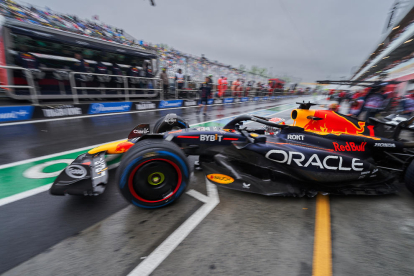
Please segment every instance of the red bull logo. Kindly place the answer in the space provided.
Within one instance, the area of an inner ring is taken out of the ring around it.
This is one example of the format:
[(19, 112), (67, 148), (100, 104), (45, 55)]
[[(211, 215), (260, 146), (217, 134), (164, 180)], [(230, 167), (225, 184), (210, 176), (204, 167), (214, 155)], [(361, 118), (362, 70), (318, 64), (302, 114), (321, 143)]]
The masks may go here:
[(336, 135), (346, 134), (351, 135), (357, 135), (362, 136), (376, 140), (380, 140), (380, 138), (376, 138), (374, 134), (374, 130), (372, 125), (366, 126), (366, 123), (349, 117), (343, 116), (333, 111), (325, 110), (305, 110), (300, 109), (292, 111), (292, 119), (294, 119), (294, 126), (302, 127), (307, 131), (314, 132), (321, 135), (333, 134)]
[(339, 143), (333, 142), (333, 144), (335, 151), (365, 151), (365, 145), (368, 143), (364, 142), (363, 142), (359, 145), (356, 144), (352, 142), (346, 142), (346, 144), (344, 145), (340, 145)]
[(309, 123), (304, 126), (305, 131), (315, 131), (324, 133), (329, 134), (336, 134), (334, 135), (346, 134), (355, 135), (363, 133), (365, 129), (365, 122), (358, 121), (358, 127), (353, 123), (347, 119), (332, 111), (316, 110), (314, 116), (323, 119), (321, 120), (310, 120)]
[(115, 152), (116, 151), (118, 153), (123, 153), (127, 151), (134, 145), (136, 144), (129, 142), (122, 142), (120, 143), (116, 146)]

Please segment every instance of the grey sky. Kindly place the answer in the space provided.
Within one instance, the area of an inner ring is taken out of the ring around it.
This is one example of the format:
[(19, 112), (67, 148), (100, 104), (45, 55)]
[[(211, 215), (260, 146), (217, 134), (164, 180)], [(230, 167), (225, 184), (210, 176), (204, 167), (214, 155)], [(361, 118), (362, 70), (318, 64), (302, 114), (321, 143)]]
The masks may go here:
[(56, 11), (79, 15), (79, 17), (90, 19), (92, 15), (98, 14), (102, 22), (122, 28), (135, 37), (153, 43), (164, 43), (184, 52), (197, 55), (205, 54), (208, 59), (215, 60), (238, 67), (241, 63), (247, 66), (255, 65), (268, 68), (273, 67), (273, 73), (286, 74), (302, 78), (302, 81), (313, 81), (326, 78), (337, 79), (343, 76), (349, 76), (352, 66), (359, 66), (374, 48), (380, 37), (390, 8), (395, 0), (211, 0), (207, 1), (195, 0), (155, 0), (156, 6), (151, 6), (148, 0), (31, 0), (29, 3), (43, 7), (47, 6)]

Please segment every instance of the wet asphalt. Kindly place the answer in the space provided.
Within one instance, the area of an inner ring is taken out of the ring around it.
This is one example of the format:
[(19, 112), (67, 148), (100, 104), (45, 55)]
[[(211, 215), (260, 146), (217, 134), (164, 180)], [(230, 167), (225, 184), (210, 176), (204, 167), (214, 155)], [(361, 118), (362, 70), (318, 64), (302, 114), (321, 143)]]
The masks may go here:
[[(94, 198), (70, 197), (55, 197), (43, 193), (0, 207), (0, 273), (7, 275), (126, 275), (141, 262), (180, 225), (204, 203), (188, 195), (184, 195), (172, 206), (155, 210), (146, 210), (130, 206), (122, 199), (111, 177), (108, 188), (104, 195)], [(219, 188), (220, 203), (155, 270), (153, 275), (312, 275), (312, 266), (315, 216), (315, 198), (290, 198), (268, 197)], [(414, 244), (414, 198), (400, 182), (398, 194), (386, 196), (330, 196), (331, 212), (333, 275), (414, 275), (414, 256), (412, 252)], [(165, 111), (88, 118), (6, 127), (6, 132), (0, 131), (0, 139), (6, 138), (6, 146), (0, 150), (0, 164), (12, 162), (124, 138), (138, 122), (154, 122), (159, 116), (174, 112), (185, 118), (192, 124), (207, 120), (192, 109)], [(226, 107), (218, 106), (212, 108), (208, 121), (264, 107), (256, 106), (238, 106)], [(202, 172), (194, 171), (190, 187), (206, 195), (206, 185)], [(21, 153), (10, 153), (5, 149), (19, 144)], [(277, 116), (287, 118), (291, 112), (287, 111)]]

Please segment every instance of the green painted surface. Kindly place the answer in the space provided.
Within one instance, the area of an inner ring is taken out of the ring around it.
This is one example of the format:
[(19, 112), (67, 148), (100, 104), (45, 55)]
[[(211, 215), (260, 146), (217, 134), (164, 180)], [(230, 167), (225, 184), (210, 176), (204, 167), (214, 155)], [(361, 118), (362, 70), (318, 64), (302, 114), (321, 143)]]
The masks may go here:
[[(41, 175), (48, 177), (42, 178), (29, 178), (24, 176), (25, 171), (27, 175), (27, 170), (39, 165), (46, 164), (44, 163), (65, 159), (69, 159), (74, 160), (79, 155), (88, 151), (88, 149), (67, 154), (65, 154), (58, 156), (24, 164), (14, 166), (8, 168), (0, 169), (0, 199), (7, 197), (48, 184), (52, 184), (56, 176)], [(191, 127), (222, 127), (237, 115), (229, 118), (219, 119), (209, 122), (192, 125)], [(283, 105), (284, 106), (250, 112), (250, 114), (255, 114), (259, 116), (268, 116), (275, 112), (288, 109), (291, 105)], [(67, 166), (67, 163), (58, 163), (43, 167), (40, 171), (42, 173), (54, 173), (59, 172)], [(119, 162), (122, 156), (121, 154), (116, 158), (108, 162), (108, 166)]]

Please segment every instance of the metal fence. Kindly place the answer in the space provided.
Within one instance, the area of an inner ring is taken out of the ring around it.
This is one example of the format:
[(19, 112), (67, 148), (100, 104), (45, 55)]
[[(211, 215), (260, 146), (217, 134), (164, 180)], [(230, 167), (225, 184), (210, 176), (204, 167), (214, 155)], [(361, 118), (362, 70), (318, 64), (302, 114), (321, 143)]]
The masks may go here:
[[(21, 100), (31, 100), (33, 104), (38, 104), (40, 100), (49, 100), (72, 99), (74, 103), (79, 103), (79, 99), (104, 98), (123, 98), (127, 101), (131, 98), (158, 98), (163, 99), (162, 86), (162, 80), (158, 78), (134, 77), (130, 76), (103, 74), (77, 72), (61, 69), (54, 69), (46, 68), (45, 71), (52, 71), (55, 79), (58, 80), (60, 93), (58, 94), (42, 94), (42, 91), (36, 83), (34, 74), (38, 74), (42, 70), (34, 69), (27, 69), (22, 67), (12, 66), (0, 66), (0, 68), (11, 70), (18, 70), (22, 71), (28, 85), (0, 85), (0, 88), (4, 89), (7, 96), (14, 99)], [(15, 89), (29, 89), (29, 95), (20, 95), (16, 93)], [(65, 79), (69, 81), (71, 94), (68, 94), (62, 83)], [(117, 83), (117, 87), (106, 87), (106, 84), (113, 80)], [(86, 85), (96, 79), (101, 86), (88, 86)], [(114, 94), (106, 93), (108, 91), (116, 92)], [(81, 93), (77, 92), (81, 89)]]
[[(40, 100), (49, 100), (72, 99), (75, 104), (79, 103), (79, 99), (94, 99), (121, 98), (127, 101), (134, 98), (160, 99), (164, 100), (163, 83), (160, 78), (135, 77), (129, 76), (105, 74), (75, 72), (65, 69), (42, 68), (42, 70), (34, 69), (30, 69), (14, 66), (0, 66), (2, 68), (9, 70), (18, 70), (22, 71), (28, 85), (0, 85), (5, 91), (6, 95), (11, 98), (21, 100), (31, 100), (33, 104), (38, 104)], [(246, 97), (283, 95), (285, 93), (278, 91), (272, 91), (270, 92), (266, 89), (248, 86), (240, 86), (237, 91), (233, 90), (230, 81), (224, 93), (223, 97)], [(173, 86), (169, 86), (170, 96), (173, 91), (174, 98), (193, 99), (200, 99), (200, 93), (201, 81), (189, 81), (187, 80), (182, 87), (178, 88), (178, 83), (174, 82)], [(54, 79), (58, 81), (59, 87), (59, 93), (53, 94), (43, 94), (36, 81), (41, 79), (40, 75), (45, 72), (52, 72)], [(29, 95), (20, 95), (15, 93), (15, 89), (29, 89)], [(212, 94), (213, 98), (218, 97), (218, 85), (213, 83)], [(70, 89), (67, 92), (64, 82), (69, 82)], [(116, 84), (116, 87), (108, 87), (107, 83)], [(91, 83), (99, 83), (99, 86), (90, 86)]]

